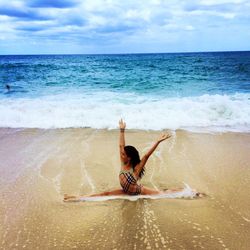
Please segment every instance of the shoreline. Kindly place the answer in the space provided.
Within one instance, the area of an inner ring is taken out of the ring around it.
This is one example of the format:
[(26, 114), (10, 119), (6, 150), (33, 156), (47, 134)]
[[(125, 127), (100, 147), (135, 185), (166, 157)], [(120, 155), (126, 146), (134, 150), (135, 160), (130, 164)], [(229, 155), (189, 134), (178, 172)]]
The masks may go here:
[[(170, 132), (177, 133), (181, 132), (185, 133), (204, 134), (225, 134), (229, 133), (234, 134), (238, 133), (239, 134), (250, 134), (250, 127), (248, 131), (248, 129), (244, 129), (242, 130), (238, 129), (222, 130), (224, 129), (219, 130), (219, 128), (209, 129), (209, 126), (207, 129), (203, 128), (197, 128), (193, 127), (195, 128), (183, 128), (173, 129), (169, 128), (161, 129), (144, 129), (130, 128), (126, 128), (126, 132), (144, 132), (149, 133), (166, 132)], [(27, 130), (56, 131), (56, 130), (60, 131), (65, 130), (65, 131), (74, 130), (94, 130), (106, 132), (119, 132), (119, 128), (102, 128), (84, 127), (80, 127), (52, 128), (28, 127), (0, 127), (0, 132), (3, 133), (6, 131), (11, 130), (20, 131)]]
[[(63, 203), (63, 193), (82, 195), (119, 188), (118, 176), (120, 167), (118, 145), (118, 130), (74, 129), (19, 129), (0, 128), (0, 176), (1, 180), (0, 223), (4, 226), (0, 229), (1, 247), (6, 248), (51, 249), (57, 247), (61, 249), (76, 248), (101, 249), (158, 249), (166, 248), (175, 249), (193, 249), (200, 247), (207, 249), (240, 249), (247, 250), (249, 246), (248, 236), (250, 231), (249, 193), (247, 188), (250, 184), (250, 133), (229, 132), (216, 134), (194, 133), (178, 129), (169, 140), (162, 143), (149, 160), (146, 167), (146, 174), (141, 183), (146, 186), (159, 189), (181, 187), (183, 181), (199, 191), (208, 194), (205, 198), (191, 200), (181, 199), (140, 200), (134, 201), (120, 200), (73, 203)], [(142, 156), (162, 131), (145, 131), (128, 129), (126, 135), (126, 144), (135, 145)]]

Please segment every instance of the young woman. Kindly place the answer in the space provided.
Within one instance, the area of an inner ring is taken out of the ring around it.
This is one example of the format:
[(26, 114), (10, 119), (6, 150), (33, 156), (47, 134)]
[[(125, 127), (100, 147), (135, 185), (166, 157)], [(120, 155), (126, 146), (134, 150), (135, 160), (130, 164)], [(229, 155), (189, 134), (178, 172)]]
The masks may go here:
[[(64, 201), (77, 201), (84, 200), (84, 198), (99, 196), (122, 195), (155, 195), (164, 194), (168, 193), (168, 194), (181, 191), (183, 188), (167, 190), (165, 191), (160, 191), (146, 187), (137, 182), (144, 176), (146, 162), (157, 147), (161, 142), (171, 137), (171, 135), (167, 134), (162, 135), (154, 144), (148, 152), (143, 156), (141, 160), (140, 159), (139, 154), (136, 148), (132, 146), (126, 146), (125, 141), (125, 133), (126, 123), (122, 119), (119, 121), (120, 133), (120, 141), (119, 146), (120, 150), (121, 170), (119, 175), (119, 179), (121, 188), (116, 190), (103, 192), (98, 194), (94, 194), (85, 196), (70, 196), (66, 194), (64, 196)], [(193, 190), (197, 196), (201, 195), (194, 190)]]

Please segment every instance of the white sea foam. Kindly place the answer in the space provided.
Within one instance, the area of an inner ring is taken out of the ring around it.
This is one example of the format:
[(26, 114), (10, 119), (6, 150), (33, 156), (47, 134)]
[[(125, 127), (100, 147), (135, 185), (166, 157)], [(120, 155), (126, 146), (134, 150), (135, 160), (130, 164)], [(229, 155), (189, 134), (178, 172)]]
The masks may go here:
[(25, 128), (57, 128), (80, 127), (88, 127), (100, 129), (112, 129), (117, 128), (117, 121), (122, 117), (126, 120), (128, 128), (133, 129), (150, 129), (154, 130), (169, 129), (175, 130), (180, 129), (207, 131), (250, 131), (250, 94), (220, 95), (205, 95), (197, 97), (167, 98), (160, 97), (138, 96), (133, 94), (106, 92), (96, 92), (98, 93), (72, 94), (62, 94), (51, 96), (44, 96), (37, 98), (18, 98), (14, 99), (10, 98), (0, 100), (0, 127)]

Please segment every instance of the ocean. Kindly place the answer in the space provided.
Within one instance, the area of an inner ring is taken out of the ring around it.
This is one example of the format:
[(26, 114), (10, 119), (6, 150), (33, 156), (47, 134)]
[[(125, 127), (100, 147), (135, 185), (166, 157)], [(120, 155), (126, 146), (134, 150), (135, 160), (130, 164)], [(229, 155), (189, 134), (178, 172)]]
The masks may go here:
[[(127, 127), (131, 129), (154, 130), (170, 129), (175, 130), (180, 129), (205, 132), (210, 131), (217, 131), (222, 132), (229, 131), (250, 132), (250, 52), (236, 52), (177, 53), (155, 54), (86, 55), (20, 55), (0, 56), (0, 127), (19, 128), (79, 128), (112, 129), (117, 128), (118, 119), (123, 118), (127, 123)], [(9, 91), (5, 85), (10, 85)]]

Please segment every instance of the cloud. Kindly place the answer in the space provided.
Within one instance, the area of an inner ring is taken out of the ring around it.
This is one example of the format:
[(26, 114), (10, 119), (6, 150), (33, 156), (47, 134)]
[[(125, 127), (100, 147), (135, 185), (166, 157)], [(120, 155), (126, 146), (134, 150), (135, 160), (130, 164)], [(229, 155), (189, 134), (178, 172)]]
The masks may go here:
[(235, 6), (234, 4), (220, 4), (206, 5), (198, 4), (192, 3), (194, 4), (186, 4), (185, 9), (186, 11), (190, 11), (205, 10), (209, 11), (213, 10), (217, 11), (221, 11), (223, 12), (232, 10)]
[(88, 21), (87, 19), (81, 16), (75, 15), (68, 15), (67, 18), (63, 18), (63, 17), (59, 19), (59, 22), (63, 25), (70, 25), (82, 27), (86, 25)]
[(107, 26), (99, 27), (95, 29), (95, 32), (105, 33), (109, 34), (110, 33), (121, 33), (125, 34), (123, 33), (133, 32), (139, 28), (135, 26), (130, 26), (123, 24), (118, 24), (116, 25), (111, 25)]
[(14, 8), (11, 6), (0, 6), (0, 15), (1, 15), (18, 18), (20, 19), (35, 20), (47, 20), (51, 18), (44, 13), (45, 14), (41, 14), (29, 9), (20, 9)]
[[(92, 52), (111, 51), (113, 47), (116, 52), (122, 51), (133, 52), (144, 50), (149, 51), (171, 51), (196, 50), (200, 45), (210, 51), (215, 45), (215, 38), (218, 44), (223, 44), (222, 38), (219, 34), (223, 33), (227, 39), (233, 40), (233, 30), (237, 30), (238, 40), (244, 44), (247, 37), (246, 33), (250, 33), (250, 6), (249, 1), (239, 0), (177, 0), (165, 1), (157, 0), (137, 1), (129, 0), (125, 1), (121, 0), (25, 0), (8, 0), (7, 5), (5, 0), (0, 0), (0, 31), (4, 36), (4, 40), (10, 44), (19, 41), (33, 42), (33, 47), (43, 41), (47, 41), (50, 51), (54, 46), (55, 52), (59, 51), (58, 42), (64, 49), (71, 44), (81, 53), (88, 49)], [(202, 39), (204, 36), (208, 40)]]
[(78, 1), (74, 0), (30, 0), (28, 1), (28, 5), (29, 7), (44, 8), (67, 8), (76, 6), (78, 3)]
[(47, 29), (45, 27), (31, 26), (24, 26), (22, 27), (17, 27), (16, 30), (26, 31), (31, 32), (35, 32)]

